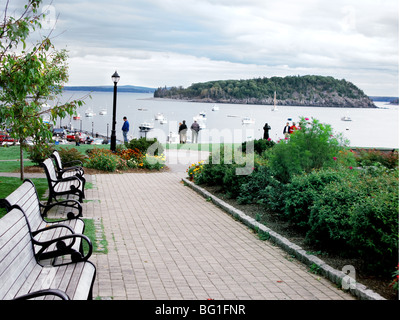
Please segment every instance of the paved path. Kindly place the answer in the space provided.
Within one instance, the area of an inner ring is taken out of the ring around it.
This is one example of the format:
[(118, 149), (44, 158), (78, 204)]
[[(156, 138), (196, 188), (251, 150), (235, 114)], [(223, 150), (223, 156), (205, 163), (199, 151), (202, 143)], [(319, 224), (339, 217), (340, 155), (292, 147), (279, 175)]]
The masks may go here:
[(84, 217), (94, 219), (97, 225), (101, 222), (108, 245), (108, 253), (94, 253), (90, 259), (97, 265), (97, 274), (93, 294), (95, 298), (122, 300), (189, 300), (193, 299), (200, 300), (212, 299), (289, 300), (353, 300), (353, 296), (342, 291), (329, 281), (309, 272), (305, 266), (268, 241), (261, 241), (251, 230), (181, 183), (181, 178), (186, 175), (186, 169), (190, 164), (207, 158), (207, 153), (199, 153), (188, 151), (169, 151), (166, 158), (171, 171), (160, 173), (107, 174), (89, 176), (94, 187), (86, 192), (87, 200), (84, 205)]
[(188, 165), (178, 164), (171, 166), (171, 172), (165, 173), (122, 174), (98, 175), (92, 176), (94, 188), (87, 191), (87, 198), (92, 200), (85, 204), (85, 216), (102, 221), (106, 238), (108, 242), (108, 254), (94, 254), (91, 259), (97, 266), (98, 273), (94, 288), (94, 297), (109, 298), (120, 300), (150, 299), (155, 300), (196, 299), (200, 300), (215, 299), (354, 299), (351, 295), (343, 292), (327, 280), (309, 272), (305, 266), (291, 258), (284, 252), (267, 241), (263, 242), (248, 228), (235, 220), (211, 203), (180, 182)]

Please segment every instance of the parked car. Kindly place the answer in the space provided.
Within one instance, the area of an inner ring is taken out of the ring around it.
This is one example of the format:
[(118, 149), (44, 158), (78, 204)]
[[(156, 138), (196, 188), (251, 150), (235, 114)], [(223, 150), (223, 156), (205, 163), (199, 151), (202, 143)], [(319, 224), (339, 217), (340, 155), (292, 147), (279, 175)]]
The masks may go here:
[[(66, 138), (68, 141), (72, 141), (75, 142), (75, 137), (76, 133), (72, 132), (71, 132), (67, 134)], [(85, 143), (86, 139), (86, 135), (80, 132), (78, 132), (79, 136), (80, 143)]]
[(61, 138), (65, 138), (67, 135), (67, 131), (65, 129), (61, 128), (54, 128), (53, 131), (53, 136), (57, 136)]
[(16, 139), (10, 137), (8, 133), (5, 131), (0, 131), (0, 144), (6, 142), (8, 143), (12, 143), (17, 142)]

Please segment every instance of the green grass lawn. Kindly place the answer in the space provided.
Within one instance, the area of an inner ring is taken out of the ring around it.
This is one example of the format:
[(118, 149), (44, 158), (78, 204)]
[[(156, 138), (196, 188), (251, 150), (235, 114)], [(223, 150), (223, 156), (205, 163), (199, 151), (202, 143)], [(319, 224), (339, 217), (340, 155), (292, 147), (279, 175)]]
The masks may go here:
[[(0, 177), (0, 199), (6, 198), (7, 196), (15, 190), (21, 185), (22, 185), (23, 181), (20, 180), (20, 178), (8, 177)], [(39, 197), (39, 199), (42, 199), (44, 194), (48, 188), (48, 186), (47, 179), (43, 178), (33, 178), (32, 181), (34, 183), (38, 193)], [(0, 209), (0, 217), (1, 217), (6, 213), (5, 209), (1, 208)]]

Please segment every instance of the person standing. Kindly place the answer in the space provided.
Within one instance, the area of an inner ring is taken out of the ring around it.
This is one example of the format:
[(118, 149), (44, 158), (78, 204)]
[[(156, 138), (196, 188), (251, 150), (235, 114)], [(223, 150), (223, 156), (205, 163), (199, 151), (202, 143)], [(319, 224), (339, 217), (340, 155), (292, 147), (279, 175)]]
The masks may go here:
[(187, 138), (186, 133), (187, 135), (187, 127), (186, 122), (184, 119), (183, 122), (179, 127), (178, 134), (179, 132), (180, 139), (180, 143), (182, 144), (186, 143)]
[(291, 127), (290, 128), (289, 133), (292, 134), (296, 129), (297, 131), (297, 128), (295, 122), (293, 122)]
[(126, 116), (124, 116), (123, 119), (124, 123), (122, 127), (122, 130), (125, 144), (126, 143), (128, 143), (128, 139), (127, 137), (129, 130), (129, 121), (128, 121)]
[(75, 133), (75, 140), (76, 146), (80, 146), (80, 135), (78, 131), (76, 132)]
[(289, 138), (290, 130), (290, 126), (288, 121), (285, 127), (284, 128), (283, 133), (285, 137), (285, 138)]
[(269, 130), (271, 130), (271, 127), (267, 124), (269, 123), (265, 123), (264, 127), (263, 128), (264, 132), (263, 139), (264, 139), (268, 140), (269, 138)]
[(193, 124), (191, 125), (192, 135), (192, 143), (197, 143), (198, 141), (198, 134), (200, 130), (200, 127), (196, 120), (195, 120)]

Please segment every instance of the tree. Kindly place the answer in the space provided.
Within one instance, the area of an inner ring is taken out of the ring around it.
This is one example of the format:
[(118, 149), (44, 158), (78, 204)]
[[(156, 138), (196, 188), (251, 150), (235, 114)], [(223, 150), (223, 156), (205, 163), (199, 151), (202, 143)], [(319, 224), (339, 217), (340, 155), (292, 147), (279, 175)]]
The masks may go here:
[[(29, 0), (23, 12), (18, 18), (7, 16), (8, 0), (4, 12), (3, 23), (0, 27), (0, 85), (3, 89), (0, 93), (0, 126), (9, 130), (10, 136), (18, 140), (20, 145), (21, 179), (24, 180), (23, 152), (28, 137), (33, 137), (36, 145), (46, 147), (52, 140), (51, 124), (55, 124), (57, 117), (63, 118), (74, 113), (77, 107), (83, 105), (83, 100), (73, 100), (61, 105), (57, 102), (52, 108), (42, 108), (51, 99), (55, 100), (57, 95), (61, 93), (63, 86), (68, 80), (67, 52), (64, 50), (56, 51), (48, 35), (37, 42), (32, 48), (26, 50), (26, 40), (31, 32), (41, 27), (40, 21), (44, 18), (44, 14), (38, 14), (38, 10), (41, 0)], [(47, 123), (43, 119), (45, 113), (51, 120)], [(22, 50), (17, 50), (21, 43), (23, 46)]]

